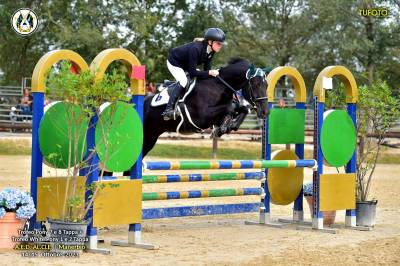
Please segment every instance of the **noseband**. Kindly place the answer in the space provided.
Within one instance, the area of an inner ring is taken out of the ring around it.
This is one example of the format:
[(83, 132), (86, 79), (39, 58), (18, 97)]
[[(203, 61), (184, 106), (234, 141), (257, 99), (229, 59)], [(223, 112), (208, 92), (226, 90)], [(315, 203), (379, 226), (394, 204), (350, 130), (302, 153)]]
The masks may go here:
[(246, 77), (248, 81), (248, 85), (246, 88), (247, 95), (249, 96), (250, 103), (254, 109), (257, 109), (257, 107), (256, 103), (260, 101), (268, 99), (267, 98), (267, 96), (262, 97), (254, 98), (253, 93), (253, 88), (251, 84), (251, 79), (255, 78), (256, 77), (262, 77), (263, 81), (264, 84), (265, 82), (265, 75), (264, 71), (260, 68), (256, 68), (254, 74), (250, 75), (250, 68), (246, 73)]

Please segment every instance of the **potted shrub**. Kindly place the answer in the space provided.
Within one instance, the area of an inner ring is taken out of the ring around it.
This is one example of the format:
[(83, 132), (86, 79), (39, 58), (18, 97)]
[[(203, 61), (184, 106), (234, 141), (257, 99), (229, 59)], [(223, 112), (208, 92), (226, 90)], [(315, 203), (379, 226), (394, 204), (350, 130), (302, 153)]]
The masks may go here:
[(13, 236), (17, 237), (21, 236), (18, 231), (24, 228), (26, 222), (36, 211), (33, 200), (28, 192), (24, 192), (18, 189), (12, 188), (6, 188), (0, 192), (0, 248), (13, 248), (16, 243), (12, 239)]
[[(54, 101), (63, 100), (62, 104), (54, 102), (54, 109), (57, 103), (61, 115), (46, 116), (42, 119), (39, 137), (42, 152), (44, 156), (44, 161), (52, 165), (61, 166), (66, 169), (66, 174), (61, 180), (59, 186), (64, 187), (62, 197), (54, 200), (61, 202), (62, 206), (58, 215), (59, 219), (48, 219), (51, 234), (59, 229), (76, 230), (83, 233), (76, 237), (85, 237), (88, 221), (86, 217), (93, 205), (95, 197), (102, 187), (94, 184), (85, 187), (86, 180), (93, 171), (99, 171), (99, 180), (102, 179), (105, 169), (89, 169), (89, 161), (99, 154), (107, 155), (107, 146), (97, 143), (96, 148), (87, 150), (86, 134), (89, 129), (95, 125), (89, 121), (94, 117), (99, 117), (101, 110), (100, 106), (106, 102), (129, 101), (130, 99), (126, 94), (128, 86), (125, 80), (125, 75), (114, 72), (105, 75), (101, 81), (95, 83), (95, 75), (89, 71), (84, 71), (78, 74), (71, 72), (71, 64), (63, 62), (59, 71), (52, 71), (48, 76), (47, 85), (47, 98)], [(111, 122), (105, 119), (99, 118), (95, 124), (97, 135), (98, 131), (103, 143), (107, 143), (107, 136)], [(59, 140), (55, 134), (50, 137), (44, 134), (46, 127), (44, 120), (50, 117), (47, 125), (49, 133), (53, 129), (62, 133), (63, 140)], [(59, 192), (54, 190), (48, 193), (60, 197)], [(117, 104), (111, 106), (112, 112), (116, 112)], [(85, 192), (91, 194), (85, 203)], [(84, 194), (80, 186), (84, 186)], [(46, 140), (48, 145), (42, 145)], [(86, 170), (83, 176), (81, 170)], [(107, 157), (102, 162), (107, 162)], [(119, 122), (111, 121), (115, 124)], [(51, 109), (48, 109), (49, 115)]]
[(359, 97), (357, 117), (357, 130), (359, 142), (357, 150), (357, 192), (356, 213), (357, 225), (364, 226), (374, 226), (377, 200), (369, 198), (369, 194), (375, 172), (377, 162), (382, 149), (382, 145), (385, 140), (385, 135), (391, 127), (392, 123), (398, 119), (400, 114), (399, 109), (400, 101), (392, 96), (391, 90), (387, 83), (379, 80), (368, 86), (363, 86), (359, 87)]
[[(400, 101), (393, 96), (390, 88), (386, 83), (380, 79), (368, 86), (361, 86), (357, 89), (359, 95), (357, 105), (357, 128), (358, 144), (356, 152), (357, 161), (356, 166), (357, 189), (356, 194), (356, 215), (357, 225), (362, 226), (375, 226), (375, 221), (377, 199), (370, 199), (369, 194), (376, 167), (382, 146), (385, 140), (385, 135), (389, 130), (393, 122), (399, 119), (400, 113), (398, 109)], [(337, 90), (333, 90), (327, 93), (327, 100), (326, 105), (331, 108), (335, 106), (339, 108), (345, 108), (344, 94), (344, 90), (343, 86), (338, 86)]]

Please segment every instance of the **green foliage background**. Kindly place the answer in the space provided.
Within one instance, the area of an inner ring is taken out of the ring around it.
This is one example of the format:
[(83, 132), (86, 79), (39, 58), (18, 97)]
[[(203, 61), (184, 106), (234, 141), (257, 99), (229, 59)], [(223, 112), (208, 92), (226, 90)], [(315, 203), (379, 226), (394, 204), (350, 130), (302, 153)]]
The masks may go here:
[[(312, 88), (315, 78), (322, 68), (329, 65), (341, 64), (349, 68), (355, 75), (359, 85), (370, 84), (379, 78), (387, 83), (394, 95), (398, 97), (400, 93), (400, 3), (394, 0), (384, 1), (360, 0), (353, 1), (341, 0), (228, 0), (223, 1), (185, 0), (170, 1), (162, 0), (112, 0), (70, 1), (6, 0), (0, 2), (0, 85), (18, 85), (22, 77), (31, 76), (35, 64), (42, 55), (51, 50), (59, 48), (75, 50), (89, 62), (102, 50), (111, 47), (124, 47), (135, 53), (147, 69), (147, 80), (158, 82), (170, 77), (165, 63), (169, 48), (186, 43), (202, 35), (206, 28), (214, 26), (221, 27), (227, 34), (228, 43), (214, 61), (214, 67), (222, 66), (231, 56), (242, 56), (262, 67), (269, 66), (290, 65), (298, 68), (305, 78), (307, 87)], [(27, 38), (16, 34), (11, 27), (10, 20), (14, 11), (22, 7), (29, 7), (37, 13), (40, 23), (38, 30)], [(359, 9), (376, 7), (389, 9), (389, 17), (364, 17), (359, 14)]]

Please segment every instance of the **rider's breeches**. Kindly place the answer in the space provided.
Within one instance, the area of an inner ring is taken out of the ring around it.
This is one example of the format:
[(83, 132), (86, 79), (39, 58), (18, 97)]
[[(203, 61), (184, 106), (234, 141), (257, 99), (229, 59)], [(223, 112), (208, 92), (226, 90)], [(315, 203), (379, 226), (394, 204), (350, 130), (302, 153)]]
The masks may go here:
[(167, 66), (171, 74), (172, 74), (176, 81), (178, 81), (183, 88), (185, 88), (187, 84), (188, 80), (186, 76), (185, 72), (182, 68), (174, 66), (167, 60)]

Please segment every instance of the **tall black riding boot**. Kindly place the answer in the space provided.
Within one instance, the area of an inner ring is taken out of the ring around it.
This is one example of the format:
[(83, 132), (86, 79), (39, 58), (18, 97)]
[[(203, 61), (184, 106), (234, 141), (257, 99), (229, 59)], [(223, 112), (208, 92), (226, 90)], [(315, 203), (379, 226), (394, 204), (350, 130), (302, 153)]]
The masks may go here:
[(175, 105), (180, 96), (183, 92), (185, 88), (180, 85), (180, 83), (177, 83), (177, 84), (173, 90), (172, 90), (168, 103), (164, 112), (162, 113), (163, 117), (164, 120), (167, 121), (174, 118), (174, 113)]

